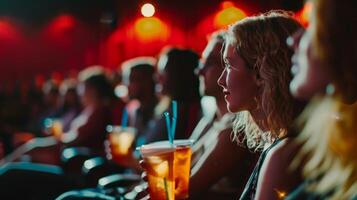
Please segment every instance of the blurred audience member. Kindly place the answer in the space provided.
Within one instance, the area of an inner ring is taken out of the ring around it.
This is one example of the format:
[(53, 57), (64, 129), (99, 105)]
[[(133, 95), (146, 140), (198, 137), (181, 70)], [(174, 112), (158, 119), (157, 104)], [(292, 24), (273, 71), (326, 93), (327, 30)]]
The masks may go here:
[(221, 51), (224, 41), (226, 32), (222, 31), (213, 34), (210, 39), (208, 44), (202, 54), (199, 72), (201, 82), (200, 85), (204, 95), (211, 96), (216, 100), (217, 111), (213, 117), (207, 116), (202, 118), (199, 124), (195, 129), (190, 139), (197, 140), (192, 148), (193, 152), (192, 160), (191, 164), (192, 168), (190, 182), (190, 198), (195, 199), (233, 199), (236, 195), (241, 193), (248, 178), (255, 164), (255, 155), (246, 148), (239, 146), (233, 141), (231, 136), (232, 128), (232, 123), (234, 115), (228, 112), (222, 91), (217, 82), (218, 79), (223, 69), (223, 64), (221, 58)]
[(60, 86), (61, 102), (61, 106), (55, 116), (56, 118), (60, 118), (64, 132), (66, 132), (69, 130), (72, 120), (78, 115), (81, 110), (81, 105), (80, 98), (77, 93), (77, 81), (72, 79), (67, 79), (62, 82)]
[(39, 111), (33, 110), (31, 109), (32, 118), (31, 118), (25, 131), (30, 132), (37, 136), (44, 136), (43, 130), (44, 124), (46, 118), (51, 118), (55, 116), (60, 108), (60, 102), (59, 85), (57, 85), (54, 81), (50, 79), (43, 85), (42, 92), (43, 96), (41, 97), (43, 98), (42, 102), (43, 102), (40, 108), (37, 108), (33, 107), (33, 109), (40, 109)]
[(104, 70), (100, 67), (94, 67), (83, 70), (79, 75), (79, 81), (78, 91), (84, 108), (80, 114), (73, 120), (68, 131), (60, 135), (60, 138), (52, 136), (41, 138), (35, 138), (20, 147), (2, 161), (14, 161), (24, 154), (30, 155), (32, 161), (35, 162), (58, 164), (59, 160), (60, 150), (65, 147), (75, 146), (88, 147), (94, 152), (101, 154), (103, 153), (103, 144), (105, 137), (105, 126), (112, 123), (112, 110), (113, 97), (114, 97), (112, 85), (107, 78)]
[(195, 73), (199, 62), (199, 57), (197, 54), (190, 50), (175, 48), (168, 48), (170, 49), (165, 49), (159, 58), (158, 65), (158, 82), (160, 83), (159, 88), (161, 96), (159, 104), (155, 107), (155, 119), (150, 125), (149, 129), (146, 133), (146, 143), (161, 140), (167, 140), (167, 131), (163, 114), (166, 111), (170, 111), (171, 107), (171, 101), (175, 99), (178, 103), (178, 114), (176, 134), (176, 139), (189, 138), (194, 128), (197, 124), (201, 116), (201, 112), (199, 88), (199, 82), (198, 77)]
[(293, 167), (302, 167), (305, 178), (305, 182), (285, 199), (292, 200), (306, 199), (317, 200), (331, 199), (348, 200), (357, 199), (357, 158), (356, 154), (357, 134), (357, 44), (356, 36), (357, 32), (356, 22), (355, 1), (315, 0), (310, 24), (305, 33), (300, 31), (287, 41), (296, 52), (292, 58), (294, 78), (290, 84), (290, 90), (295, 97), (305, 99), (311, 99), (309, 106), (300, 117), (299, 124), (302, 129), (297, 141), (303, 145), (299, 155), (295, 159)]
[[(128, 92), (129, 102), (126, 108), (129, 114), (129, 126), (136, 128), (136, 143), (133, 147), (139, 146), (145, 143), (146, 139), (146, 135), (145, 134), (149, 127), (148, 127), (153, 118), (154, 114), (154, 110), (158, 102), (158, 98), (155, 91), (155, 81), (154, 77), (155, 73), (155, 59), (150, 57), (138, 57), (124, 62), (122, 66), (123, 70), (123, 79), (128, 88)], [(130, 154), (128, 158), (124, 159), (117, 160), (122, 167), (126, 167), (139, 169), (138, 161)], [(112, 157), (109, 146), (110, 145), (109, 141), (106, 141), (106, 149), (108, 152), (107, 158), (113, 159)]]
[(128, 106), (129, 116), (129, 124), (137, 129), (140, 142), (138, 143), (145, 143), (145, 134), (148, 128), (150, 122), (154, 116), (154, 110), (159, 100), (156, 94), (155, 89), (156, 84), (155, 81), (155, 68), (154, 66), (156, 62), (154, 58), (146, 57), (142, 57), (134, 59), (128, 61), (123, 64), (123, 79), (125, 83), (128, 87), (128, 96), (131, 101), (136, 100), (139, 104), (132, 109)]

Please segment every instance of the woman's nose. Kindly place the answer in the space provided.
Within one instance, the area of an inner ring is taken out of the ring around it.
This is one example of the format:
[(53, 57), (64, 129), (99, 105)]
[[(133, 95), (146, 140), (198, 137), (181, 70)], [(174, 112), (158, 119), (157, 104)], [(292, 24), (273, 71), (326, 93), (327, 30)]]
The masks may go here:
[(226, 70), (225, 68), (222, 72), (222, 73), (217, 81), (218, 85), (222, 87), (225, 87), (226, 85)]

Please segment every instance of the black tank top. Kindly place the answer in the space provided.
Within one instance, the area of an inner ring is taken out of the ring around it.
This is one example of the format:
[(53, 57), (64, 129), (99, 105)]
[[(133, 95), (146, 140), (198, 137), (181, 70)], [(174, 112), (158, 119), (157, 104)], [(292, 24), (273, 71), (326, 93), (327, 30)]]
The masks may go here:
[(240, 197), (239, 200), (254, 200), (254, 196), (255, 198), (257, 184), (260, 170), (262, 166), (266, 156), (270, 150), (286, 137), (282, 138), (277, 139), (272, 145), (271, 145), (265, 150), (262, 152), (256, 165)]

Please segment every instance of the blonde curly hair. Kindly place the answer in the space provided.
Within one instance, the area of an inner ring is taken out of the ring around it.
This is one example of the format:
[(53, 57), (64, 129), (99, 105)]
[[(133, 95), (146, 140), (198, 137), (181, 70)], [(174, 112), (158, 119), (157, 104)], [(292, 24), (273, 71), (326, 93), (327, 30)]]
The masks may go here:
[[(226, 41), (234, 44), (237, 51), (243, 59), (248, 67), (254, 71), (259, 82), (261, 82), (260, 87), (260, 95), (256, 98), (257, 108), (261, 110), (266, 117), (259, 123), (265, 125), (269, 131), (263, 132), (257, 125), (248, 111), (237, 113), (234, 123), (234, 128), (235, 138), (240, 143), (245, 142), (250, 149), (261, 150), (267, 145), (271, 144), (274, 140), (287, 134), (287, 130), (294, 118), (294, 101), (289, 92), (289, 83), (292, 77), (290, 73), (292, 50), (290, 50), (286, 43), (286, 38), (302, 27), (297, 20), (294, 19), (291, 13), (276, 10), (270, 12), (246, 18), (230, 26), (227, 35)], [(245, 133), (245, 136), (240, 135), (239, 133)]]
[(355, 26), (357, 19), (353, 0), (340, 1), (332, 0), (315, 0), (311, 26), (313, 39), (312, 44), (313, 55), (322, 61), (322, 67), (332, 75), (332, 83), (335, 89), (333, 94), (317, 97), (313, 100), (300, 118), (298, 123), (302, 130), (298, 139), (303, 145), (301, 151), (293, 163), (293, 167), (304, 164), (303, 172), (306, 178), (311, 179), (319, 179), (307, 188), (322, 194), (332, 191), (331, 195), (329, 199), (343, 200), (352, 199), (357, 193), (357, 158), (356, 154), (357, 138), (357, 81), (356, 77), (357, 73), (357, 27)]

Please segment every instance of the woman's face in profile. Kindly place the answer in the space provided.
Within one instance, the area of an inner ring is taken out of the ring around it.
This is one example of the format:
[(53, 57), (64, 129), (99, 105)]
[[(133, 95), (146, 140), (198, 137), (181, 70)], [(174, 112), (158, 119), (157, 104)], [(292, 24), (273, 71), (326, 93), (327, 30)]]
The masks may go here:
[(291, 72), (293, 75), (293, 79), (290, 83), (290, 90), (293, 96), (300, 99), (307, 100), (311, 98), (316, 94), (320, 93), (324, 93), (327, 85), (330, 81), (329, 75), (325, 67), (320, 63), (322, 63), (320, 59), (315, 55), (313, 47), (313, 31), (311, 25), (305, 32), (299, 31), (292, 36), (288, 38), (287, 42), (289, 46), (293, 48), (294, 52), (292, 59), (292, 65)]
[(256, 103), (254, 98), (258, 96), (258, 87), (256, 83), (256, 79), (254, 77), (254, 72), (248, 68), (246, 64), (240, 55), (236, 50), (235, 45), (227, 43), (224, 50), (223, 56), (223, 60), (225, 64), (224, 70), (218, 80), (218, 84), (223, 88), (224, 97), (227, 104), (227, 109), (231, 112), (237, 112), (247, 110), (251, 110), (256, 108)]

